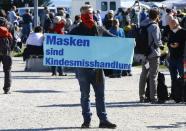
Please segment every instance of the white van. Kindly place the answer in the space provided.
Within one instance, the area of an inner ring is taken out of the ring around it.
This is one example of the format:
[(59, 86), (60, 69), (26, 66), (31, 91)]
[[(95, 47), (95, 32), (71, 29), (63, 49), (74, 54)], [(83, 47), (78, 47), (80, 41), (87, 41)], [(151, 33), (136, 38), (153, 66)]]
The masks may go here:
[(71, 15), (72, 20), (75, 16), (75, 15), (79, 15), (80, 13), (80, 9), (82, 5), (89, 4), (93, 7), (94, 10), (101, 10), (101, 17), (103, 18), (106, 13), (110, 10), (118, 11), (117, 10), (117, 8), (120, 7), (120, 0), (72, 0)]
[[(96, 10), (101, 10), (101, 16), (103, 19), (105, 15), (109, 10), (113, 10), (116, 13), (119, 7), (120, 8), (129, 8), (133, 6), (135, 2), (135, 0), (72, 0), (71, 14), (72, 18), (71, 16), (72, 20), (75, 16), (75, 15), (79, 15), (80, 13), (80, 9), (82, 5), (88, 4), (92, 5), (93, 9)], [(140, 3), (140, 6), (143, 8), (150, 8), (150, 7), (142, 3)]]

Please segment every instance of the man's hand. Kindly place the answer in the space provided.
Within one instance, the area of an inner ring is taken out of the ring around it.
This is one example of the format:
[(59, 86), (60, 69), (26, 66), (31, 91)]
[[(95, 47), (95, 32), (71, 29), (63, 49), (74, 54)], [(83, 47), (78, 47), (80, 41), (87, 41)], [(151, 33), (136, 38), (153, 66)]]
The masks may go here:
[(173, 43), (169, 45), (171, 46), (169, 47), (176, 48), (180, 45), (177, 43)]

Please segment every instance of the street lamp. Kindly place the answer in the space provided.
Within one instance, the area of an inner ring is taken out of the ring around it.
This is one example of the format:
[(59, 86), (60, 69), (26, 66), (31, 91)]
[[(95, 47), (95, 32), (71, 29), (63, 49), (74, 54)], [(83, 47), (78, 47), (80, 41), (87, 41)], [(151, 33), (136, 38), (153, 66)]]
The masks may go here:
[(34, 27), (38, 26), (38, 0), (34, 0)]

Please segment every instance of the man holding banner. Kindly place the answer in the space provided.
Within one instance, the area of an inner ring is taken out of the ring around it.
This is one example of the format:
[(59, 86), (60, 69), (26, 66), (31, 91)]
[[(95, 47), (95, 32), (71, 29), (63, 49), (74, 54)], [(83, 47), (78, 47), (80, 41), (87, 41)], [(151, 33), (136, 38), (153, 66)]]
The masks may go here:
[(101, 33), (105, 33), (109, 36), (114, 36), (102, 27), (96, 26), (93, 19), (92, 9), (90, 5), (86, 5), (81, 8), (81, 16), (82, 22), (78, 26), (71, 30), (70, 35), (61, 35), (57, 34), (45, 33), (44, 48), (44, 57), (43, 61), (45, 66), (51, 66), (76, 67), (76, 76), (79, 82), (81, 94), (81, 100), (82, 112), (84, 120), (84, 123), (82, 124), (82, 128), (89, 128), (92, 114), (90, 110), (90, 99), (89, 101), (90, 93), (90, 85), (92, 85), (94, 89), (96, 98), (96, 104), (97, 114), (100, 120), (99, 128), (116, 128), (116, 125), (108, 121), (107, 115), (105, 107), (105, 77), (102, 69), (131, 70), (134, 52), (135, 40), (130, 38), (108, 37), (100, 37)]
[[(97, 114), (100, 120), (99, 128), (116, 128), (116, 125), (108, 121), (107, 115), (105, 107), (105, 93), (104, 95), (105, 87), (105, 81), (104, 74), (102, 69), (86, 68), (77, 68), (76, 73), (77, 78), (80, 86), (81, 96), (81, 101), (82, 113), (84, 120), (84, 121), (81, 127), (84, 128), (88, 128), (90, 127), (91, 117), (92, 114), (90, 110), (90, 102), (89, 97), (90, 89), (90, 85), (91, 83), (93, 87), (95, 92), (96, 102), (96, 106)], [(98, 31), (93, 19), (93, 10), (91, 6), (89, 5), (85, 5), (80, 8), (82, 22), (80, 23), (78, 27), (75, 28), (69, 33), (73, 35), (92, 36), (98, 36)]]

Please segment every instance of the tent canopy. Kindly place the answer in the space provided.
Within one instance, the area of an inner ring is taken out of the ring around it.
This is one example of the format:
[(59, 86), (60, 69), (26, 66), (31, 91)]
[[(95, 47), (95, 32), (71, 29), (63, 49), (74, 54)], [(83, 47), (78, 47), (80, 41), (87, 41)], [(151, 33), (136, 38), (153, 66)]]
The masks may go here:
[(167, 0), (161, 3), (165, 4), (167, 7), (172, 8), (174, 7), (179, 8), (185, 8), (186, 6), (186, 0)]

